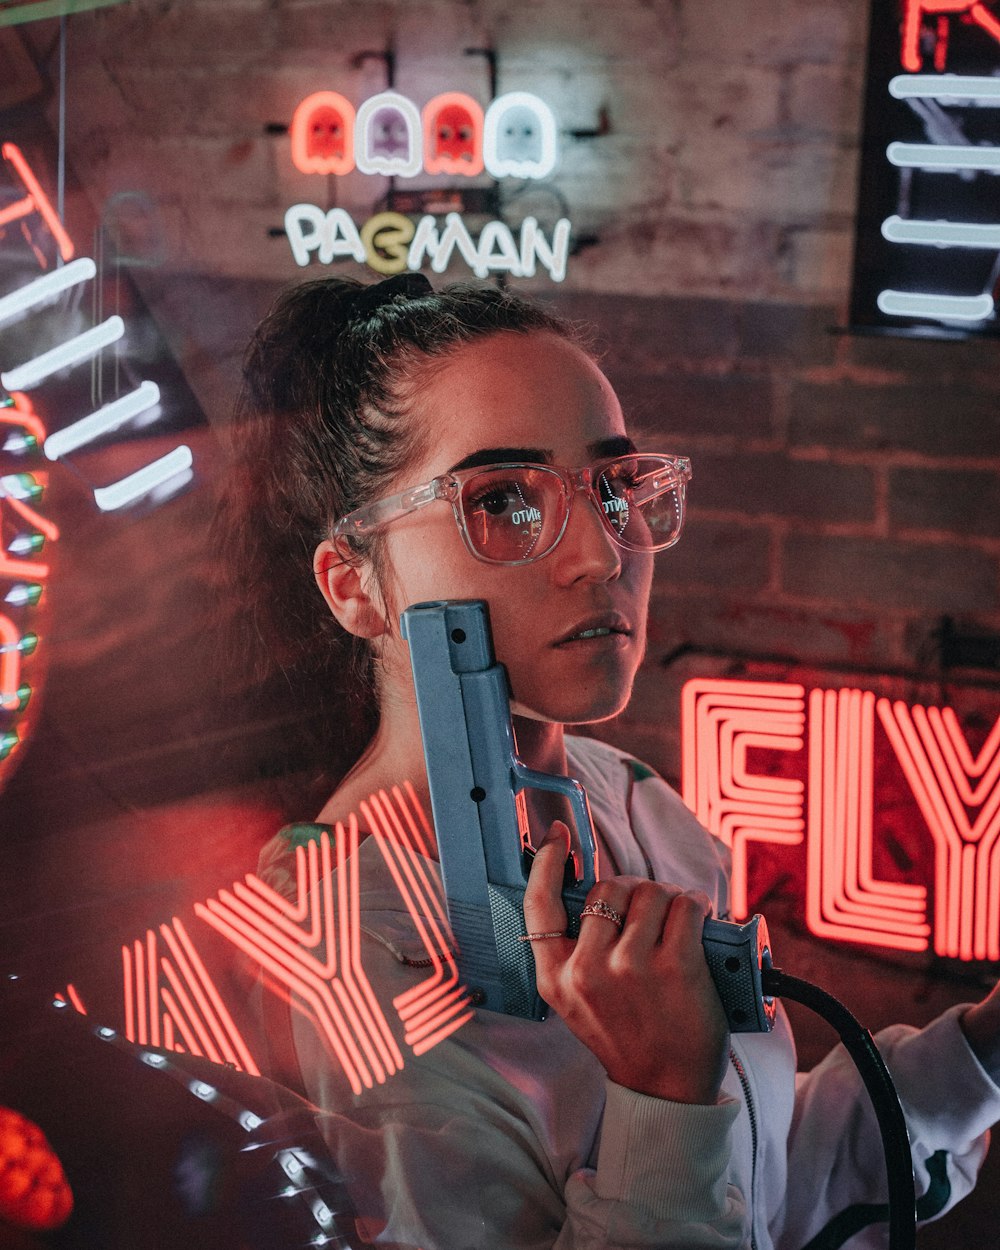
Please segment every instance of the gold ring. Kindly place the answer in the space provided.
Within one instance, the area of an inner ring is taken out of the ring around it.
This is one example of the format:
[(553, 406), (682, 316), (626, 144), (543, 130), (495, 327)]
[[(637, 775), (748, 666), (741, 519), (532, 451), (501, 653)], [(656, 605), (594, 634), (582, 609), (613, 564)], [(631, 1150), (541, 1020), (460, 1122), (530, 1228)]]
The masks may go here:
[(586, 905), (580, 913), (581, 918), (587, 916), (597, 916), (612, 922), (621, 933), (625, 922), (625, 917), (600, 898), (595, 903)]
[(528, 933), (519, 937), (519, 941), (537, 941), (558, 938), (562, 938), (566, 936), (565, 932), (561, 931), (552, 931), (550, 932), (540, 932)]

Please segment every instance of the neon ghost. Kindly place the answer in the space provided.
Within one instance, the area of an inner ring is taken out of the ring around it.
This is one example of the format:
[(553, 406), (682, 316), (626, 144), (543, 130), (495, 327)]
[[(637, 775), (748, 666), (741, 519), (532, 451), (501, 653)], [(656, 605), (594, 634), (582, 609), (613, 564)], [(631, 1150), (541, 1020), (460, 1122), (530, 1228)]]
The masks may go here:
[(483, 130), (483, 111), (479, 104), (466, 94), (450, 92), (438, 96), (428, 102), (423, 111), (424, 135), (424, 167), (427, 173), (444, 173), (473, 176), (483, 172), (482, 142)]
[(356, 157), (358, 170), (363, 173), (405, 176), (413, 176), (420, 172), (422, 160), (420, 115), (415, 105), (406, 97), (390, 91), (381, 93), (365, 101), (358, 110), (356, 122)]
[(539, 179), (547, 176), (556, 164), (556, 125), (554, 116), (548, 106), (536, 96), (522, 92), (512, 92), (499, 97), (490, 105), (485, 117), (483, 146), (485, 167), (496, 178), (508, 176)]
[(343, 175), (354, 169), (354, 142), (355, 110), (347, 99), (336, 92), (320, 91), (307, 97), (297, 106), (290, 129), (293, 164), (302, 172)]

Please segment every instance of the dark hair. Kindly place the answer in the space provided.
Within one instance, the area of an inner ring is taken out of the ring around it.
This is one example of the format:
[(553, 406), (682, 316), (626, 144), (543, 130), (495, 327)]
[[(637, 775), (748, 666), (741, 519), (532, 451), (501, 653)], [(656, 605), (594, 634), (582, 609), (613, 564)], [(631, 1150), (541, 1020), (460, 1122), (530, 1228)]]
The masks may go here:
[[(231, 428), (230, 469), (217, 520), (227, 590), (236, 600), (237, 647), (260, 681), (279, 667), (297, 700), (305, 700), (316, 719), (318, 750), (347, 755), (372, 733), (377, 722), (371, 655), (366, 643), (344, 633), (330, 613), (314, 582), (312, 555), (337, 518), (385, 493), (386, 484), (422, 452), (417, 433), (404, 418), (424, 371), (470, 341), (501, 332), (548, 331), (576, 341), (576, 333), (556, 315), (494, 286), (453, 285), (436, 293), (421, 275), (405, 274), (371, 285), (340, 277), (308, 282), (284, 291), (257, 330), (244, 356), (243, 384)], [(377, 533), (364, 554), (379, 568), (380, 539)], [(345, 712), (354, 742), (344, 742)]]

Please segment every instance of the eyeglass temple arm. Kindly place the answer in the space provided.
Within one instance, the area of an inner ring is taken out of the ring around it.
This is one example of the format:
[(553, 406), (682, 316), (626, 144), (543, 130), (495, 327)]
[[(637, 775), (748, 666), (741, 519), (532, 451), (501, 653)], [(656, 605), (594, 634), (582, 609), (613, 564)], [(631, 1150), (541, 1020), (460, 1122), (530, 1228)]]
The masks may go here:
[(430, 482), (417, 486), (362, 507), (341, 518), (334, 526), (333, 537), (348, 539), (364, 536), (380, 526), (404, 516), (444, 496), (441, 477)]

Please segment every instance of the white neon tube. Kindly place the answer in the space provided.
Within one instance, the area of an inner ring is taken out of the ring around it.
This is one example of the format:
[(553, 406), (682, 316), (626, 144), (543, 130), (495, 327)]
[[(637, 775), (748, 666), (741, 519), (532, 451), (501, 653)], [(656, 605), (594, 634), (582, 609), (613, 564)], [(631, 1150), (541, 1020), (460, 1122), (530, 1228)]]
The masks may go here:
[(32, 281), (0, 299), (0, 323), (24, 313), (36, 305), (43, 303), (71, 287), (95, 277), (97, 268), (91, 258), (81, 258)]
[(37, 492), (37, 488), (33, 489), (31, 485), (25, 483), (23, 479), (27, 477), (31, 481), (29, 474), (14, 474), (0, 476), (0, 498), (7, 497), (22, 500), (30, 500)]
[(941, 320), (980, 321), (992, 315), (995, 301), (987, 294), (972, 296), (949, 296), (884, 290), (877, 297), (877, 307), (887, 315), (927, 317)]
[(169, 453), (132, 474), (106, 487), (94, 488), (94, 498), (101, 511), (112, 511), (130, 504), (176, 477), (190, 478), (193, 459), (190, 447), (181, 445)]
[(55, 460), (74, 451), (97, 438), (120, 427), (136, 416), (157, 404), (160, 398), (160, 390), (154, 382), (145, 381), (134, 391), (47, 437), (44, 444), (44, 452), (48, 459)]
[(1000, 250), (1000, 224), (986, 224), (940, 221), (912, 220), (893, 215), (882, 222), (881, 233), (890, 242), (941, 246), (946, 247), (954, 246)]
[(1000, 172), (1000, 148), (968, 145), (924, 144), (912, 144), (893, 142), (887, 147), (887, 156), (890, 162), (899, 167), (915, 167), (933, 170), (965, 169)]
[(889, 82), (889, 94), (898, 99), (921, 98), (991, 101), (990, 107), (1000, 107), (1000, 77), (986, 77), (955, 75), (898, 75)]
[(121, 338), (124, 333), (124, 322), (120, 316), (112, 316), (99, 325), (69, 340), (16, 368), (0, 375), (0, 383), (8, 392), (29, 390), (52, 374), (76, 364), (97, 354), (100, 350)]

